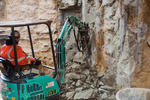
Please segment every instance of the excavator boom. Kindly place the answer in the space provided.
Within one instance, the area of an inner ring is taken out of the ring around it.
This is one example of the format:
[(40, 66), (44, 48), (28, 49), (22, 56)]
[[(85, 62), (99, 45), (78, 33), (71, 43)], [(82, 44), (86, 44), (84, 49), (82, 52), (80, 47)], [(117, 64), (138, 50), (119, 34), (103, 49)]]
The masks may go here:
[[(65, 47), (66, 43), (65, 38), (70, 35), (70, 34), (73, 29), (74, 33), (74, 37), (76, 41), (78, 50), (82, 52), (84, 52), (85, 48), (86, 50), (85, 45), (87, 45), (88, 41), (89, 41), (89, 37), (88, 33), (89, 29), (88, 24), (85, 23), (80, 21), (80, 19), (73, 16), (71, 16), (67, 18), (61, 31), (61, 33), (58, 38), (57, 40), (56, 47), (56, 57), (57, 61), (56, 59), (57, 63), (57, 76), (56, 78), (58, 82), (59, 83), (63, 82), (64, 78), (65, 70), (66, 62)], [(79, 29), (78, 30), (77, 36), (75, 33), (75, 28)]]

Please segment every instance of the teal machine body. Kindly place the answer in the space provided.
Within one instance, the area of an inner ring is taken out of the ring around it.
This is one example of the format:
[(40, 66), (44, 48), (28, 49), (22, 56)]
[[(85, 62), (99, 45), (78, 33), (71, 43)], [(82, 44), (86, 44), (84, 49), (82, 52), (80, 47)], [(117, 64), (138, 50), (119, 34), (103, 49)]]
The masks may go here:
[(55, 79), (49, 76), (45, 76), (47, 75), (43, 76), (34, 77), (31, 79), (26, 78), (26, 79), (19, 80), (16, 82), (10, 82), (4, 81), (1, 83), (3, 87), (1, 93), (2, 91), (3, 99), (6, 100), (45, 100), (47, 97), (47, 99), (53, 96), (58, 94), (59, 92), (59, 86)]

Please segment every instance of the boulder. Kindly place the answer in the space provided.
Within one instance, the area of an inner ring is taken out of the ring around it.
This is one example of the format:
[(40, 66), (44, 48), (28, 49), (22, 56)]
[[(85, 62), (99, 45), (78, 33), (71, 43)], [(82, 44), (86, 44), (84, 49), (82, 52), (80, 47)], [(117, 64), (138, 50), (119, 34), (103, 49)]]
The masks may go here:
[(103, 6), (111, 5), (115, 0), (103, 0), (102, 3)]
[(80, 79), (80, 75), (75, 73), (69, 73), (67, 74), (66, 75), (66, 80), (79, 80)]
[(94, 91), (94, 89), (89, 89), (79, 92), (77, 92), (74, 97), (74, 100), (83, 99), (88, 99), (92, 98)]
[(67, 98), (70, 99), (74, 96), (75, 92), (74, 91), (72, 92), (67, 92), (66, 95)]

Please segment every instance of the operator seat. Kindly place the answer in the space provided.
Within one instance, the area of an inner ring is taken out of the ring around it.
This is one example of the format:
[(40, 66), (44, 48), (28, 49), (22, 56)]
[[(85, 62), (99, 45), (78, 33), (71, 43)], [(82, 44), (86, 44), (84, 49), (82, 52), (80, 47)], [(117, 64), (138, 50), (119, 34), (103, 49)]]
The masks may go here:
[(0, 63), (2, 63), (3, 67), (1, 70), (2, 74), (9, 79), (11, 79), (15, 74), (15, 68), (11, 63), (10, 61), (1, 57), (0, 58)]

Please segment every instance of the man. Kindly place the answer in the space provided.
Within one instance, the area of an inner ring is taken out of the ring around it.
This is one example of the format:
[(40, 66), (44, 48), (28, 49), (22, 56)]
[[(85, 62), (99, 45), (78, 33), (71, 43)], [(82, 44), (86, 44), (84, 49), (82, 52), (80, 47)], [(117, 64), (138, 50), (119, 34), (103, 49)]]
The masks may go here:
[[(20, 38), (20, 34), (19, 32), (15, 30), (14, 33), (15, 40), (16, 44), (16, 48), (18, 63), (18, 65), (22, 66), (30, 64), (40, 65), (41, 63), (41, 61), (35, 58), (28, 58), (26, 53), (24, 52), (20, 46), (18, 46), (18, 45)], [(10, 61), (13, 66), (17, 65), (16, 64), (15, 61), (14, 50), (13, 45), (12, 32), (9, 37), (6, 41), (6, 45), (5, 43), (0, 49), (0, 57), (1, 57)]]

